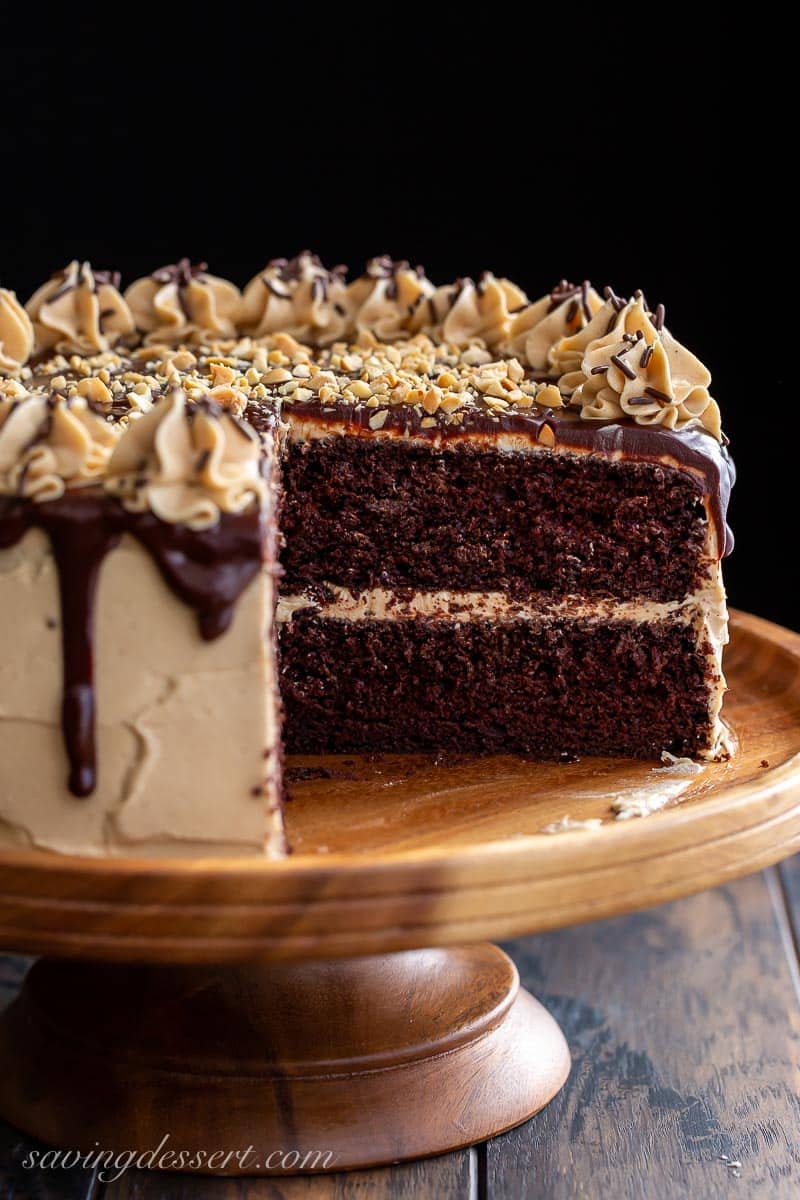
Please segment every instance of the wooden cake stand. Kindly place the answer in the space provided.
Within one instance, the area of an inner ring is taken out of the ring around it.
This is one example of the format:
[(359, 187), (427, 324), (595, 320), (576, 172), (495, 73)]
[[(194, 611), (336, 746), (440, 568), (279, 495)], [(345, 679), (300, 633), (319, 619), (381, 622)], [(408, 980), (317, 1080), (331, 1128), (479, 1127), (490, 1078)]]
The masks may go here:
[[(397, 756), (302, 759), (289, 762), (291, 859), (276, 863), (252, 859), (89, 860), (19, 850), (0, 855), (0, 946), (44, 955), (0, 1023), (0, 1112), (8, 1121), (50, 1143), (74, 1149), (154, 1150), (168, 1134), (171, 1151), (252, 1151), (241, 1159), (183, 1164), (236, 1172), (357, 1167), (440, 1152), (486, 1138), (527, 1119), (551, 1099), (569, 1074), (568, 1049), (554, 1020), (519, 985), (514, 965), (484, 938), (515, 936), (654, 905), (764, 867), (800, 848), (800, 637), (752, 616), (735, 614), (726, 666), (730, 687), (726, 713), (740, 745), (732, 762), (705, 766), (694, 775), (625, 760), (590, 759), (561, 766), (510, 757), (452, 760)], [(613, 801), (623, 808), (669, 791), (671, 806), (644, 819), (615, 819)], [(598, 827), (548, 834), (543, 830), (570, 821), (603, 820)], [(275, 1151), (294, 1153), (275, 1165)]]

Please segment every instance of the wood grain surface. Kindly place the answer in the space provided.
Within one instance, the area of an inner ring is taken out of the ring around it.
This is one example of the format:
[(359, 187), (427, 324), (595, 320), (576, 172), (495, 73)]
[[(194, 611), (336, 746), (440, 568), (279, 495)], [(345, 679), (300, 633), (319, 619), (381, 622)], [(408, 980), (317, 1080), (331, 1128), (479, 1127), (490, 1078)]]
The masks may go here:
[[(119, 960), (209, 962), (344, 956), (476, 941), (557, 927), (656, 904), (725, 881), (777, 861), (800, 845), (800, 636), (743, 613), (734, 615), (726, 668), (731, 688), (726, 711), (740, 745), (734, 758), (688, 777), (680, 803), (644, 819), (617, 821), (610, 810), (614, 798), (675, 783), (675, 776), (645, 763), (590, 758), (573, 764), (541, 764), (510, 757), (438, 761), (405, 756), (290, 761), (289, 828), (297, 853), (282, 863), (254, 859), (80, 859), (23, 851), (0, 853), (0, 946), (35, 952)], [(601, 829), (547, 836), (542, 829), (565, 817), (602, 819)]]
[[(112, 1185), (52, 1172), (28, 1173), (19, 1167), (28, 1141), (6, 1126), (0, 1138), (0, 1199), (5, 1200), (363, 1200), (562, 1200), (566, 1198), (662, 1200), (788, 1200), (800, 1194), (800, 1099), (798, 965), (791, 927), (800, 923), (797, 895), (800, 861), (792, 860), (780, 868), (647, 912), (520, 940), (507, 948), (519, 965), (523, 983), (542, 997), (568, 1034), (575, 1066), (562, 1095), (528, 1124), (489, 1143), (440, 1158), (400, 1166), (314, 1178), (215, 1180), (131, 1172)], [(20, 968), (3, 961), (0, 976), (7, 994), (15, 988)]]

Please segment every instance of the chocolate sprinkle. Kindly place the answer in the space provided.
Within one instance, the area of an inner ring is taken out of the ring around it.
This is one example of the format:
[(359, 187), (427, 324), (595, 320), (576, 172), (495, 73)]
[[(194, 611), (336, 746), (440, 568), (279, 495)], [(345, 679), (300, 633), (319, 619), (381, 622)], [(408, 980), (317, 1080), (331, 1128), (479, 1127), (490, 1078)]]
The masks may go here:
[(592, 314), (591, 308), (588, 297), (590, 285), (589, 280), (584, 280), (580, 285), (581, 298), (580, 302), (584, 318), (587, 323), (591, 320)]
[(665, 403), (670, 404), (674, 402), (672, 397), (656, 388), (648, 385), (645, 389), (646, 395)]
[(609, 284), (604, 289), (604, 295), (606, 298), (612, 305), (617, 313), (626, 307), (627, 302), (624, 298), (617, 296), (613, 289)]
[(168, 264), (159, 268), (151, 273), (151, 277), (154, 281), (162, 284), (175, 283), (180, 290), (187, 287), (193, 280), (203, 275), (209, 269), (206, 262), (191, 264), (189, 258), (184, 257), (174, 264)]
[(611, 356), (611, 362), (619, 368), (627, 378), (632, 380), (636, 378), (636, 372), (626, 363), (620, 358), (619, 354), (615, 354)]

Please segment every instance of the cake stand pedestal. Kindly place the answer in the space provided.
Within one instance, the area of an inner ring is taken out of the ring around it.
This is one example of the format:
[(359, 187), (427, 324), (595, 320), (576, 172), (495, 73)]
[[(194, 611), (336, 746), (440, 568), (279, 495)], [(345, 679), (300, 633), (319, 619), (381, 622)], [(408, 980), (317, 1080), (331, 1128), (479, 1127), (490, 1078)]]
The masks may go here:
[(197, 967), (82, 965), (40, 959), (0, 1031), (0, 1061), (15, 1064), (0, 1084), (1, 1108), (7, 1119), (62, 1147), (155, 1149), (168, 1133), (166, 1151), (252, 1150), (244, 1160), (229, 1160), (228, 1171), (262, 1172), (287, 1161), (299, 1169), (343, 1168), (433, 1154), (450, 1147), (472, 1143), (521, 1122), (544, 1106), (561, 1087), (569, 1071), (569, 1052), (558, 1026), (540, 1004), (519, 988), (516, 969), (499, 948), (486, 944), (466, 948), (423, 950), (345, 960), (257, 966)]
[[(490, 1137), (528, 1118), (557, 1093), (569, 1071), (568, 1049), (554, 1020), (520, 987), (512, 962), (482, 938), (513, 936), (646, 907), (758, 870), (800, 848), (800, 637), (751, 616), (734, 613), (726, 712), (740, 743), (734, 759), (697, 770), (602, 758), (556, 766), (510, 757), (450, 761), (412, 756), (307, 758), (290, 763), (289, 833), (296, 852), (283, 863), (254, 859), (79, 859), (26, 850), (0, 853), (0, 947), (45, 954), (0, 1022), (0, 1115), (30, 1134), (71, 1150), (158, 1151), (145, 1165), (244, 1174), (351, 1168), (437, 1153)], [(615, 820), (612, 808), (643, 797), (670, 804), (646, 819)], [(586, 821), (599, 823), (553, 836), (543, 830)]]

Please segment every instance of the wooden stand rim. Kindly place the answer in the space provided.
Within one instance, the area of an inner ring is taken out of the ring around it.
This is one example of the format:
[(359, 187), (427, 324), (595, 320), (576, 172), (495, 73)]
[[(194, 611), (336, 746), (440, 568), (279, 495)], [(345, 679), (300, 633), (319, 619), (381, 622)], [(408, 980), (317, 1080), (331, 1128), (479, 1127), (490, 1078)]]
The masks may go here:
[[(0, 946), (34, 952), (122, 961), (203, 962), (293, 959), (344, 956), (513, 936), (648, 907), (762, 868), (800, 848), (800, 636), (752, 615), (732, 613), (732, 640), (727, 665), (731, 694), (726, 707), (742, 746), (731, 764), (710, 768), (711, 780), (697, 796), (646, 819), (607, 823), (595, 831), (553, 836), (524, 832), (540, 812), (559, 812), (558, 780), (568, 780), (570, 769), (534, 764), (511, 769), (503, 759), (497, 781), (491, 779), (492, 760), (486, 760), (485, 806), (470, 768), (450, 773), (474, 805), (474, 813), (448, 841), (455, 809), (442, 814), (433, 845), (422, 824), (417, 842), (407, 836), (396, 848), (348, 853), (300, 853), (278, 863), (254, 859), (85, 859), (28, 851), (0, 851)], [(613, 788), (614, 774), (606, 771), (601, 782)], [(334, 793), (338, 784), (320, 785)]]

